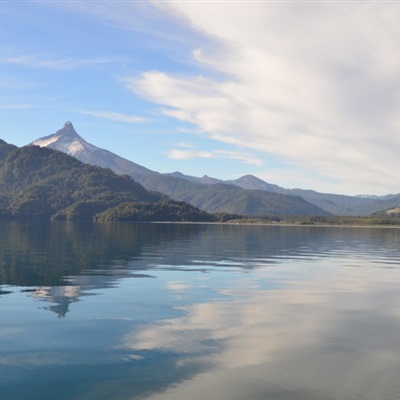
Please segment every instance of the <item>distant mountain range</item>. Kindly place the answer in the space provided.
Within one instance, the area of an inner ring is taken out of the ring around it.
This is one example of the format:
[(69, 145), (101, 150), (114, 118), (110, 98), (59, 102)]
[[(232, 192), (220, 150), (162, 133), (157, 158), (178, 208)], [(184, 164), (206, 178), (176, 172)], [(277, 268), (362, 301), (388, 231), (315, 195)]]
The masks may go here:
[(149, 190), (161, 192), (176, 200), (188, 202), (193, 205), (208, 212), (223, 212), (250, 215), (328, 215), (361, 216), (400, 206), (400, 195), (376, 196), (349, 196), (337, 194), (320, 193), (312, 190), (296, 189), (286, 189), (276, 185), (268, 183), (252, 175), (247, 175), (234, 180), (222, 180), (208, 176), (198, 177), (191, 176), (178, 172), (163, 174), (151, 170), (119, 156), (107, 150), (101, 149), (85, 141), (75, 130), (71, 122), (67, 122), (64, 127), (55, 133), (36, 140), (32, 144), (59, 150), (77, 158), (82, 162), (111, 169), (118, 174), (126, 174), (130, 176)]

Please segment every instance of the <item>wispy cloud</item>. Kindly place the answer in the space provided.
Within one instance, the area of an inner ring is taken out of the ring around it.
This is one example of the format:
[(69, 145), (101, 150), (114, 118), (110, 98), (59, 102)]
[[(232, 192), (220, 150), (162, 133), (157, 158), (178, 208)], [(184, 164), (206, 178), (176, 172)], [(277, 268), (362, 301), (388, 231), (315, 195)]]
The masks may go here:
[[(193, 124), (205, 135), (219, 141), (235, 144), (269, 154), (274, 154), (302, 170), (318, 171), (321, 180), (315, 182), (315, 187), (324, 184), (334, 191), (353, 193), (375, 191), (379, 182), (381, 192), (399, 191), (397, 171), (400, 167), (399, 149), (400, 107), (400, 55), (398, 48), (400, 10), (396, 4), (315, 2), (308, 3), (286, 2), (253, 2), (246, 4), (239, 2), (184, 2), (164, 1), (155, 3), (162, 10), (187, 21), (189, 26), (205, 35), (208, 44), (192, 51), (193, 60), (210, 71), (218, 73), (224, 79), (217, 79), (213, 76), (173, 75), (160, 71), (150, 71), (126, 81), (130, 90), (162, 106), (162, 112), (175, 119)], [(189, 153), (174, 152), (174, 156), (189, 157)], [(214, 45), (208, 45), (211, 37)]]
[(1, 104), (0, 102), (0, 110), (24, 110), (33, 108), (33, 106), (29, 104)]
[(82, 59), (66, 57), (66, 58), (53, 59), (42, 56), (34, 55), (19, 55), (17, 56), (13, 56), (0, 58), (0, 63), (12, 65), (16, 65), (34, 68), (39, 68), (51, 70), (57, 70), (62, 71), (81, 68), (87, 68), (87, 67), (103, 65), (113, 63), (120, 62), (121, 60), (111, 57)]
[(80, 113), (80, 114), (92, 116), (98, 118), (110, 120), (115, 122), (134, 123), (139, 123), (148, 122), (149, 120), (145, 118), (133, 115), (121, 114), (122, 113), (112, 112), (95, 111), (87, 110), (76, 110), (76, 112)]
[(161, 8), (157, 1), (116, 1), (112, 2), (96, 1), (74, 1), (58, 2), (57, 7), (62, 8), (69, 12), (73, 12), (88, 16), (92, 19), (119, 29), (138, 33), (142, 35), (140, 38), (152, 47), (173, 48), (177, 49), (184, 44), (198, 42), (198, 35), (191, 29), (187, 26), (186, 21), (180, 18), (174, 19), (165, 18), (165, 11)]
[(225, 150), (215, 150), (209, 151), (197, 150), (190, 145), (186, 144), (180, 144), (180, 148), (172, 149), (166, 152), (169, 158), (177, 160), (186, 160), (202, 158), (205, 159), (229, 159), (238, 160), (247, 164), (260, 166), (264, 163), (259, 159), (242, 152), (229, 151)]
[(1, 77), (0, 80), (0, 88), (7, 90), (17, 91), (21, 91), (32, 90), (42, 87), (44, 85), (43, 83), (24, 81), (23, 80), (10, 77)]

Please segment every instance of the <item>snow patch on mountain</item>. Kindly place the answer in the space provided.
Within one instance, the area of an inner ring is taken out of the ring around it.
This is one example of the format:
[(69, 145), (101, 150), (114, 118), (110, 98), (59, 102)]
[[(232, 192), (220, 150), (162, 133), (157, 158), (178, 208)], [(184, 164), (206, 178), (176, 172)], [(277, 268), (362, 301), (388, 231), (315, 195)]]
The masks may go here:
[(85, 148), (83, 144), (79, 141), (73, 141), (68, 147), (68, 153), (75, 156), (77, 154), (85, 150)]
[(34, 142), (33, 144), (40, 147), (46, 147), (53, 143), (57, 142), (59, 140), (60, 136), (56, 136), (46, 139), (44, 139), (40, 140), (40, 139)]

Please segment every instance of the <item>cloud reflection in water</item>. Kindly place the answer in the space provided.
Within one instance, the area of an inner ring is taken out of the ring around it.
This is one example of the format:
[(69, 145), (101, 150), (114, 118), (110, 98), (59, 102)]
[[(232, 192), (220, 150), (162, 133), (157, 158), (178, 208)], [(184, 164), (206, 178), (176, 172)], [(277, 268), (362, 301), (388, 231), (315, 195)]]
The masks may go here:
[(398, 342), (400, 294), (396, 290), (399, 280), (398, 271), (389, 271), (393, 283), (388, 283), (388, 271), (381, 278), (376, 268), (347, 268), (335, 270), (306, 282), (290, 282), (284, 290), (263, 290), (252, 287), (251, 282), (244, 282), (243, 287), (236, 290), (220, 288), (225, 299), (182, 307), (183, 316), (166, 320), (162, 323), (147, 326), (125, 337), (125, 347), (135, 351), (161, 351), (181, 354), (176, 368), (184, 368), (192, 364), (205, 365), (195, 375), (180, 383), (172, 383), (167, 390), (147, 397), (152, 400), (172, 399), (176, 400), (214, 398), (231, 400), (248, 398), (253, 400), (262, 399), (397, 399), (400, 392), (397, 373), (400, 369), (400, 346)]

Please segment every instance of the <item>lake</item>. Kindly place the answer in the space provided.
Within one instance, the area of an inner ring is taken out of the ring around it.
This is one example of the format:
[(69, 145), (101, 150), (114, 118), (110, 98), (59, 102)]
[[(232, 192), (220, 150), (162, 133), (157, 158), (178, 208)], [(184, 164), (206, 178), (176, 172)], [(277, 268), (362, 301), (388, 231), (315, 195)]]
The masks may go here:
[(80, 223), (34, 223), (0, 222), (0, 398), (12, 400), (177, 400), (198, 399), (221, 400), (399, 400), (400, 393), (400, 230), (395, 228), (180, 224)]

